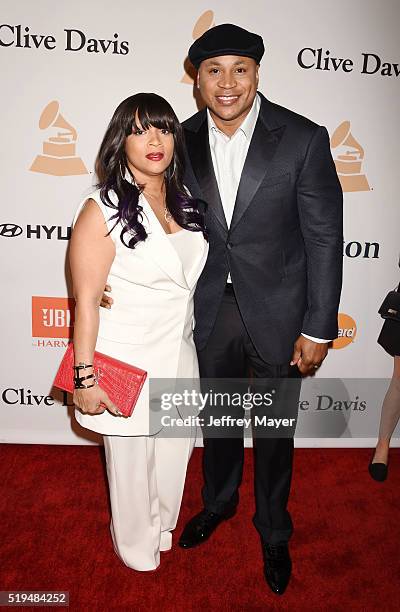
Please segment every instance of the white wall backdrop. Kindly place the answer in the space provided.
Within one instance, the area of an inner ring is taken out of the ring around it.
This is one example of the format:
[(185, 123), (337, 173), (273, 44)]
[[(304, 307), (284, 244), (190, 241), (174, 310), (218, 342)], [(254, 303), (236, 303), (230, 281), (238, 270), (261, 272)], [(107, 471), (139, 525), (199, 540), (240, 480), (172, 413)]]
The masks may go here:
[[(184, 72), (184, 59), (194, 36), (213, 24), (232, 22), (263, 35), (266, 52), (261, 64), (260, 90), (269, 98), (326, 126), (332, 138), (332, 151), (345, 190), (344, 275), (340, 322), (344, 338), (335, 344), (316, 379), (305, 384), (302, 395), (310, 407), (301, 411), (297, 445), (368, 445), (377, 432), (380, 404), (392, 370), (392, 359), (375, 343), (382, 323), (376, 312), (386, 292), (399, 282), (398, 258), (400, 217), (398, 199), (399, 179), (398, 164), (400, 44), (398, 34), (400, 3), (396, 0), (339, 0), (334, 3), (324, 0), (290, 1), (254, 0), (250, 3), (234, 0), (216, 0), (212, 3), (175, 1), (147, 3), (119, 0), (60, 1), (2, 0), (0, 11), (1, 113), (1, 185), (0, 252), (2, 262), (0, 416), (0, 441), (85, 444), (96, 439), (73, 423), (70, 410), (51, 386), (72, 326), (65, 262), (69, 228), (75, 208), (92, 183), (95, 156), (103, 134), (117, 103), (138, 91), (154, 91), (168, 98), (182, 121), (196, 111), (190, 79)], [(324, 401), (324, 422), (315, 428), (312, 413), (317, 413), (318, 403)], [(323, 393), (332, 399), (317, 399)]]

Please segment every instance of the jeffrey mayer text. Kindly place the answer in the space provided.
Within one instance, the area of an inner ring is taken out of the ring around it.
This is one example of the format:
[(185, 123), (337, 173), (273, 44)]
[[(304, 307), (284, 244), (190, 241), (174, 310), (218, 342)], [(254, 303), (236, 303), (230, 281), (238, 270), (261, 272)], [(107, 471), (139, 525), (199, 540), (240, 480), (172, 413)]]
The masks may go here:
[[(204, 418), (197, 416), (189, 416), (185, 418), (180, 418), (172, 417), (169, 415), (163, 415), (161, 419), (162, 426), (169, 427), (177, 427), (198, 426), (202, 427), (206, 426), (223, 427), (242, 427), (249, 428), (252, 422), (252, 419), (247, 417), (237, 418), (226, 415), (217, 418), (211, 415), (207, 423)], [(253, 419), (255, 426), (261, 426), (273, 428), (286, 427), (293, 427), (296, 420), (295, 418), (272, 418), (265, 416), (267, 415), (259, 416), (255, 415)]]

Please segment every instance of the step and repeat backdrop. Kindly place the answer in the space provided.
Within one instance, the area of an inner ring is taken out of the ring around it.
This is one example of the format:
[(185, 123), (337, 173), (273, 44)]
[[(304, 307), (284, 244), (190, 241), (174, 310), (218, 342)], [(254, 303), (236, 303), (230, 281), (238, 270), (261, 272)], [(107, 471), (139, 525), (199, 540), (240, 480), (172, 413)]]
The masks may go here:
[(197, 111), (192, 72), (185, 56), (190, 43), (211, 26), (230, 21), (262, 35), (267, 49), (260, 68), (260, 89), (268, 98), (326, 126), (331, 137), (332, 153), (344, 193), (344, 280), (339, 319), (340, 334), (316, 377), (303, 386), (297, 445), (355, 446), (372, 443), (378, 428), (380, 406), (391, 375), (393, 360), (375, 343), (382, 323), (377, 312), (383, 296), (399, 282), (399, 145), (400, 3), (396, 0), (281, 1), (255, 0), (248, 4), (234, 0), (216, 0), (212, 3), (175, 1), (146, 3), (118, 0), (60, 1), (2, 0), (0, 9), (1, 115), (1, 185), (0, 252), (2, 261), (0, 407), (1, 442), (92, 444), (98, 439), (74, 423), (70, 398), (51, 388), (55, 373), (73, 330), (74, 311), (66, 256), (74, 211), (95, 180), (93, 170), (95, 157), (106, 127), (118, 102), (138, 91), (155, 91), (168, 99), (182, 121)]

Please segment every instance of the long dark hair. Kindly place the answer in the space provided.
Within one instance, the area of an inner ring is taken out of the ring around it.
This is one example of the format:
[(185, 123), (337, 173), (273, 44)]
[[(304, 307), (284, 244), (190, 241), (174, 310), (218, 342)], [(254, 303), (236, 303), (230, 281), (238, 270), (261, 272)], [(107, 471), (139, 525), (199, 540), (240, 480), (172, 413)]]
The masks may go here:
[(188, 195), (183, 185), (184, 159), (183, 131), (178, 119), (169, 103), (163, 98), (153, 93), (138, 93), (122, 101), (115, 111), (102, 141), (96, 161), (96, 171), (101, 198), (104, 204), (116, 210), (112, 218), (123, 226), (120, 236), (122, 243), (129, 248), (134, 248), (137, 243), (147, 238), (147, 233), (142, 223), (143, 217), (142, 208), (139, 204), (139, 196), (143, 187), (136, 184), (135, 179), (128, 165), (125, 150), (125, 142), (127, 137), (138, 128), (135, 121), (136, 116), (145, 131), (151, 126), (160, 129), (166, 129), (174, 135), (174, 152), (172, 160), (165, 173), (166, 204), (174, 220), (182, 227), (191, 231), (202, 231), (205, 236), (204, 218), (198, 209), (196, 200)]

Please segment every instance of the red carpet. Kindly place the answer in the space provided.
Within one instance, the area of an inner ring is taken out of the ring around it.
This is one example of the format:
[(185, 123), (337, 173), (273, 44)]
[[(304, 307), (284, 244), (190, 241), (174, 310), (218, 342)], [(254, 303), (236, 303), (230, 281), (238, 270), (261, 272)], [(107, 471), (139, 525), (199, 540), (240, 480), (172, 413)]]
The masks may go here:
[[(209, 542), (194, 550), (184, 551), (176, 547), (170, 552), (162, 554), (161, 568), (153, 573), (137, 573), (123, 566), (113, 552), (109, 531), (109, 511), (102, 452), (96, 447), (28, 445), (1, 445), (0, 450), (0, 547), (0, 590), (65, 590), (70, 592), (70, 609), (82, 611), (107, 610), (221, 611), (228, 610), (318, 610), (353, 611), (398, 610), (400, 606), (400, 449), (392, 449), (389, 479), (383, 485), (372, 481), (366, 470), (371, 453), (370, 449), (300, 449), (296, 451), (295, 468), (290, 507), (295, 525), (295, 533), (291, 542), (294, 573), (286, 594), (279, 598), (270, 593), (264, 581), (258, 537), (251, 523), (253, 511), (251, 451), (246, 451), (246, 469), (241, 492), (240, 513), (223, 525)], [(186, 520), (200, 508), (201, 464), (201, 449), (196, 449), (190, 464), (184, 501), (175, 540)]]

